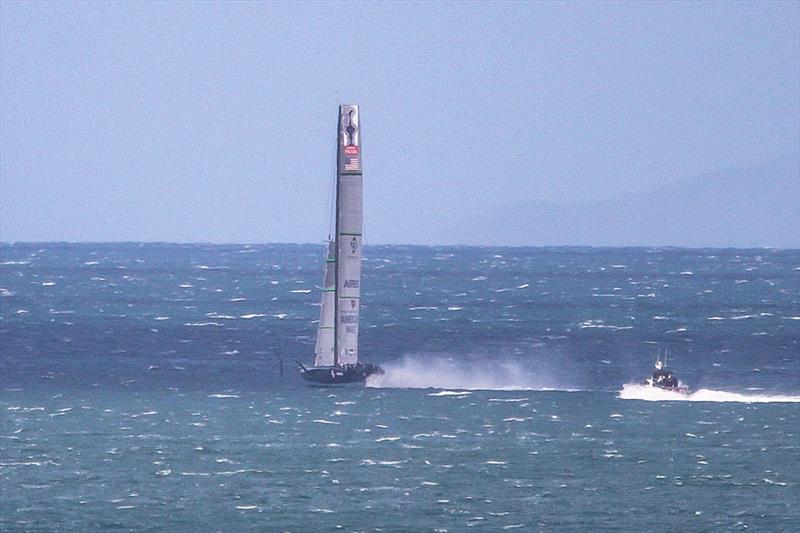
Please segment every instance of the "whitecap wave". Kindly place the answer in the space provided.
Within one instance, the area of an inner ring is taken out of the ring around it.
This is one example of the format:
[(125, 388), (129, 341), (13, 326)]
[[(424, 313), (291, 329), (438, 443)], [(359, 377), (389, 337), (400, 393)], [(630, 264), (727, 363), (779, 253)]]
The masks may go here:
[(726, 391), (707, 389), (699, 389), (688, 394), (684, 394), (637, 384), (625, 384), (619, 394), (619, 399), (651, 401), (682, 401), (705, 402), (728, 402), (751, 403), (795, 403), (800, 402), (800, 396), (792, 395), (744, 394)]

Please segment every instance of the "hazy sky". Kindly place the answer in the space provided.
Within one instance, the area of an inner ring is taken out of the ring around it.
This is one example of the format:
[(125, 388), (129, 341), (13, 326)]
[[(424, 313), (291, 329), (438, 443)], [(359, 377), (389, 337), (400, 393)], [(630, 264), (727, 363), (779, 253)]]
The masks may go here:
[[(800, 2), (553, 3), (510, 2), (384, 3), (16, 2), (4, 0), (0, 6), (0, 241), (68, 241), (315, 242), (326, 238), (338, 103), (361, 104), (364, 149), (366, 238), (368, 243), (462, 243), (454, 220), (475, 215), (476, 219), (521, 203), (582, 204), (678, 187), (702, 174), (756, 166), (800, 151)], [(567, 233), (557, 242), (507, 219), (486, 231), (486, 244), (503, 244), (530, 234), (530, 244), (575, 244)], [(669, 234), (649, 228), (634, 236), (634, 244), (671, 244)]]

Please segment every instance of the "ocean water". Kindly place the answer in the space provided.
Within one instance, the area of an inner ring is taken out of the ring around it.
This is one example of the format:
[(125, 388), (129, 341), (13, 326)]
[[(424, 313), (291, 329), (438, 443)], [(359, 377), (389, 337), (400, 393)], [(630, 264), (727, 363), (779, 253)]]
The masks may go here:
[[(361, 356), (387, 369), (364, 387), (316, 388), (302, 383), (292, 359), (311, 362), (324, 254), (322, 245), (186, 245), (132, 244), (0, 244), (0, 531), (168, 530), (173, 531), (507, 531), (795, 531), (800, 517), (800, 251), (794, 250), (519, 248), (372, 246), (365, 249), (361, 334)], [(658, 349), (668, 348), (671, 366), (691, 391), (686, 397), (636, 386), (649, 372)]]

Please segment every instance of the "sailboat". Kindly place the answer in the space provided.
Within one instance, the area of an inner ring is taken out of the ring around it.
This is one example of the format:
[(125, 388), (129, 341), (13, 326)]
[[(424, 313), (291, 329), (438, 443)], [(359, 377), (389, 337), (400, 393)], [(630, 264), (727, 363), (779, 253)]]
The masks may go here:
[(320, 384), (341, 384), (365, 381), (369, 375), (384, 373), (380, 366), (360, 362), (358, 350), (358, 332), (360, 300), (363, 215), (362, 185), (363, 181), (359, 107), (355, 105), (341, 105), (339, 109), (339, 120), (337, 140), (336, 196), (335, 215), (335, 238), (328, 241), (325, 273), (322, 291), (320, 317), (317, 330), (314, 365), (307, 368), (298, 361), (302, 377), (309, 382)]

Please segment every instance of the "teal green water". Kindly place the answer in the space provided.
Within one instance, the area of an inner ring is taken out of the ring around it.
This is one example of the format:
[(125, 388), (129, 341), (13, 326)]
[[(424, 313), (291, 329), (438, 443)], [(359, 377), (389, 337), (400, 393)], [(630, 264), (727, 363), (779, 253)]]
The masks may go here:
[[(5, 244), (0, 246), (0, 531), (467, 531), (795, 531), (800, 520), (800, 253), (796, 250), (716, 250), (556, 248), (368, 247), (365, 252), (360, 353), (387, 371), (365, 387), (330, 389), (307, 387), (291, 360), (312, 361), (324, 247), (307, 245)], [(693, 392), (688, 396), (661, 395), (632, 385), (649, 373), (657, 349), (669, 348), (670, 365)]]
[(613, 393), (590, 392), (492, 391), (461, 392), (349, 388), (238, 394), (222, 392), (206, 395), (173, 393), (120, 395), (91, 392), (33, 399), (17, 391), (3, 394), (3, 530), (60, 530), (285, 531), (463, 531), (470, 526), (493, 531), (518, 528), (524, 531), (794, 530), (799, 517), (798, 404), (651, 402), (617, 399)]

